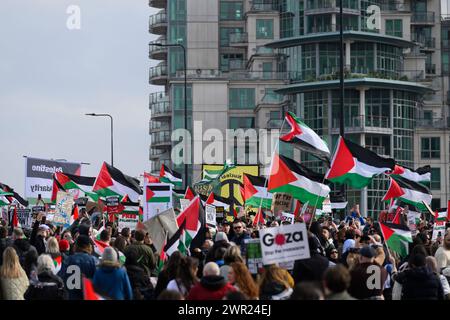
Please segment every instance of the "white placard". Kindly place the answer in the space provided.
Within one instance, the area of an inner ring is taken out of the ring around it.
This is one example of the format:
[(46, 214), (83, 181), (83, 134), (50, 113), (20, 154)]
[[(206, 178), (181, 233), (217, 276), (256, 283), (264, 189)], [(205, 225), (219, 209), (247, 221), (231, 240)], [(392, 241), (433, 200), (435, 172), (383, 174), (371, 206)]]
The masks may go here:
[(207, 204), (205, 207), (206, 223), (210, 225), (216, 226), (217, 225), (216, 218), (216, 210), (215, 206)]
[(183, 212), (189, 205), (191, 201), (192, 200), (186, 199), (180, 199), (181, 212)]
[(277, 227), (268, 228), (260, 230), (260, 239), (263, 262), (264, 265), (268, 265), (276, 263), (280, 263), (310, 258), (309, 248), (307, 235), (306, 224), (302, 223), (297, 223), (289, 225), (281, 225)]
[(295, 215), (290, 213), (284, 212), (282, 212), (281, 219), (282, 222), (286, 221), (290, 223), (291, 224), (293, 224), (294, 223)]
[(432, 241), (435, 241), (438, 237), (440, 232), (440, 234), (441, 239), (443, 239), (445, 234), (445, 230), (446, 222), (444, 221), (436, 221), (434, 225), (432, 237)]
[(130, 214), (124, 213), (126, 214), (121, 213), (123, 214), (119, 214), (118, 223), (118, 228), (119, 232), (124, 228), (128, 228), (132, 231), (136, 229), (137, 224), (139, 221), (139, 215), (137, 214)]

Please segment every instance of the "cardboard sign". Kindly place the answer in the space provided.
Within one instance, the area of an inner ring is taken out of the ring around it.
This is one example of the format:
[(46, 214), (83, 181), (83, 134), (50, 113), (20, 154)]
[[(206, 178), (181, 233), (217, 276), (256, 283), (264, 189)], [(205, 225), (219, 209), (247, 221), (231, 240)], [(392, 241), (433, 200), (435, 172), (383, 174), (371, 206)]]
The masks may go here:
[(251, 274), (258, 274), (261, 269), (263, 268), (261, 247), (259, 239), (247, 239), (245, 240), (246, 248), (246, 262), (248, 269)]
[(322, 212), (325, 213), (331, 213), (332, 211), (331, 202), (329, 198), (328, 198), (324, 199), (324, 200), (322, 204)]
[(192, 200), (186, 199), (180, 199), (181, 212), (183, 212), (189, 205), (191, 201)]
[(274, 213), (275, 215), (284, 211), (286, 212), (290, 212), (291, 210), (292, 204), (292, 200), (293, 198), (291, 194), (285, 193), (281, 193), (277, 192), (279, 193), (274, 193), (272, 201), (272, 205), (271, 209)]
[(86, 207), (88, 200), (88, 198), (86, 197), (80, 197), (82, 198), (75, 199), (75, 204), (80, 207)]
[(40, 212), (45, 212), (46, 210), (45, 206), (33, 206), (31, 209), (33, 214), (36, 214), (34, 213), (38, 214)]
[(206, 223), (210, 225), (216, 226), (217, 225), (216, 218), (216, 208), (212, 205), (206, 204), (205, 209)]
[(246, 211), (245, 213), (245, 208), (243, 207), (239, 207), (239, 210), (237, 212), (237, 218), (240, 218), (245, 217)]
[(407, 216), (408, 222), (408, 226), (411, 231), (413, 236), (415, 236), (417, 232), (417, 225), (418, 225), (420, 221), (421, 213), (419, 212), (410, 211), (408, 210)]
[(295, 217), (294, 214), (286, 213), (288, 212), (283, 212), (281, 216), (281, 222), (285, 222), (285, 221), (290, 223), (291, 224), (295, 223), (294, 222)]
[(446, 223), (445, 221), (436, 221), (434, 225), (432, 237), (432, 239), (430, 240), (435, 241), (439, 236), (441, 239), (442, 242), (445, 234), (446, 227), (445, 229)]
[(223, 218), (224, 216), (224, 207), (218, 206), (215, 207), (216, 213), (216, 218)]
[(132, 231), (136, 229), (137, 224), (139, 221), (139, 215), (137, 214), (119, 214), (118, 221), (118, 226), (119, 232), (124, 228), (128, 228)]
[(289, 225), (281, 225), (277, 227), (268, 228), (264, 229), (260, 229), (260, 239), (262, 254), (262, 260), (264, 265), (266, 265), (310, 258), (308, 239), (306, 227), (306, 223), (296, 223)]
[[(62, 226), (66, 228), (70, 226), (70, 219), (72, 211), (74, 205), (74, 201), (73, 196), (66, 192), (58, 191), (57, 196), (55, 212), (54, 216), (52, 216), (52, 220), (53, 224)], [(47, 217), (48, 220), (48, 214)]]
[(18, 220), (22, 228), (26, 228), (31, 229), (33, 220), (32, 213), (31, 209), (17, 209), (17, 212)]
[(151, 183), (147, 184), (145, 181), (144, 186), (144, 192), (143, 199), (145, 199), (145, 203), (143, 204), (144, 214), (144, 220), (148, 220), (161, 213), (173, 207), (173, 194), (172, 189), (173, 185), (165, 183)]

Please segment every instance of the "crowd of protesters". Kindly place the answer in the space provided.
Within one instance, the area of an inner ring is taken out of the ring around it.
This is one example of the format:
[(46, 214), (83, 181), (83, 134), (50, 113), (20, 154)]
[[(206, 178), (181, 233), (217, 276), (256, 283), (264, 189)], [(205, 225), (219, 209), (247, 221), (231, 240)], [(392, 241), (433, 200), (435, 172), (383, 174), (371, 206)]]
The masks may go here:
[[(218, 227), (207, 230), (203, 244), (186, 255), (176, 251), (160, 267), (159, 254), (152, 242), (151, 235), (140, 229), (131, 231), (127, 228), (118, 231), (114, 223), (107, 223), (102, 227), (87, 212), (82, 212), (80, 218), (69, 228), (63, 231), (44, 220), (42, 214), (38, 215), (31, 230), (12, 229), (1, 219), (0, 233), (0, 298), (6, 300), (78, 300), (84, 297), (80, 278), (74, 278), (74, 265), (83, 276), (91, 280), (96, 293), (107, 299), (124, 300), (300, 300), (354, 300), (359, 299), (382, 300), (438, 300), (450, 298), (450, 232), (433, 242), (431, 238), (432, 227), (424, 220), (419, 223), (417, 232), (409, 246), (409, 255), (401, 258), (384, 244), (378, 224), (369, 217), (363, 219), (358, 206), (354, 206), (343, 220), (322, 217), (308, 224), (308, 238), (310, 258), (294, 261), (292, 271), (278, 265), (264, 265), (257, 274), (251, 274), (246, 264), (246, 239), (258, 238), (258, 228), (253, 227), (251, 218), (236, 219), (232, 222), (223, 221)], [(264, 227), (276, 226), (284, 222), (266, 217), (268, 221)], [(103, 252), (99, 251), (94, 239), (103, 245)]]

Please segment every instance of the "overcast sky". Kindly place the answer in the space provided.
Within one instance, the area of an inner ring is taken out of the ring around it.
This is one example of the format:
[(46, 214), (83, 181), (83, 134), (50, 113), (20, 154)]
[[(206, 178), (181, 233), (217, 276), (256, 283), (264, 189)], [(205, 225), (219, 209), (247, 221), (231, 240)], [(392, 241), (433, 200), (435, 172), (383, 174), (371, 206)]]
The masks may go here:
[[(158, 62), (148, 59), (148, 42), (156, 37), (148, 34), (148, 16), (156, 10), (150, 8), (147, 0), (0, 0), (0, 132), (1, 149), (0, 164), (0, 182), (8, 184), (23, 195), (25, 160), (22, 155), (36, 157), (88, 162), (92, 165), (82, 167), (82, 175), (96, 176), (103, 160), (110, 162), (110, 119), (83, 116), (87, 112), (109, 113), (114, 117), (115, 135), (115, 166), (130, 175), (136, 176), (151, 168), (148, 156), (150, 140), (148, 123), (149, 119), (148, 96), (151, 91), (161, 91), (162, 87), (151, 87), (148, 82), (148, 67)], [(69, 15), (65, 12), (70, 5), (78, 5), (81, 10), (81, 30), (70, 30), (65, 26)]]

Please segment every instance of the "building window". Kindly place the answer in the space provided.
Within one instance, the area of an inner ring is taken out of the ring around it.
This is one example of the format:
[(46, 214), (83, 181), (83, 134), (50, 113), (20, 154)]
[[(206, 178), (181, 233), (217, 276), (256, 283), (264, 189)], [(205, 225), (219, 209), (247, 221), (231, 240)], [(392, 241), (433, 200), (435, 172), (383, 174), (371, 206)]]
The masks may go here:
[(220, 59), (220, 67), (221, 71), (223, 71), (227, 72), (233, 70), (240, 70), (245, 68), (245, 61), (243, 57), (243, 54), (221, 54)]
[(232, 109), (254, 109), (255, 107), (255, 89), (253, 88), (230, 88), (229, 91), (229, 108)]
[(243, 28), (231, 28), (221, 27), (220, 30), (220, 46), (225, 47), (229, 46), (230, 34), (235, 33), (243, 33)]
[(265, 94), (262, 100), (262, 102), (269, 103), (279, 103), (283, 101), (283, 97), (285, 97), (281, 94), (276, 93), (276, 92), (274, 91), (278, 89), (270, 88), (266, 88), (265, 90)]
[(422, 137), (421, 140), (421, 158), (424, 159), (439, 159), (440, 157), (440, 138), (438, 137), (425, 137), (427, 138)]
[(255, 128), (255, 118), (253, 117), (230, 117), (229, 128), (232, 129), (237, 129), (241, 128), (244, 129)]
[(271, 19), (257, 19), (256, 22), (256, 39), (273, 39), (274, 37), (273, 24), (273, 20)]
[(441, 172), (440, 168), (431, 168), (431, 177), (430, 188), (433, 190), (440, 190), (441, 185), (440, 184), (440, 179), (441, 177), (440, 170)]
[(440, 198), (433, 198), (431, 202), (431, 207), (433, 211), (437, 210), (437, 209), (441, 208), (440, 202)]
[(235, 2), (225, 1), (222, 0), (220, 3), (220, 20), (242, 20), (243, 18), (243, 3), (234, 1)]
[(394, 20), (388, 19), (385, 24), (386, 30), (386, 35), (394, 36), (399, 37), (403, 37), (403, 24), (401, 19), (392, 19)]
[(272, 77), (273, 66), (272, 62), (262, 63), (263, 71), (263, 78), (266, 79), (271, 79)]

